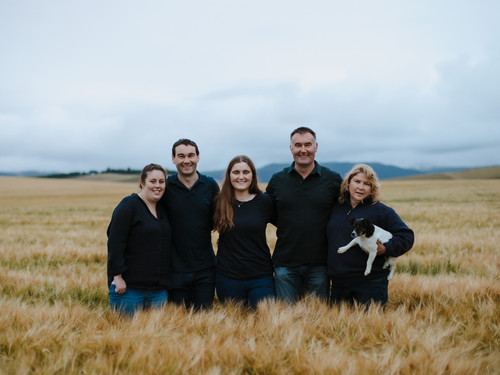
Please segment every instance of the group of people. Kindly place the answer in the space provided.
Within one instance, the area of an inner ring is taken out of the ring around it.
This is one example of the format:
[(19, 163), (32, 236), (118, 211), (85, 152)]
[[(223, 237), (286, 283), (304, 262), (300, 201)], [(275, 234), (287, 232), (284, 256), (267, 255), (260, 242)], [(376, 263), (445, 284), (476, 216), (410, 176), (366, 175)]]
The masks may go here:
[[(260, 189), (254, 164), (246, 155), (237, 156), (229, 162), (220, 190), (215, 180), (198, 172), (199, 150), (195, 142), (182, 138), (172, 146), (172, 161), (178, 172), (168, 177), (160, 165), (150, 164), (143, 169), (140, 180), (140, 192), (124, 198), (114, 211), (108, 230), (108, 281), (111, 309), (130, 315), (141, 309), (162, 305), (169, 301), (198, 309), (211, 308), (216, 293), (220, 302), (234, 301), (244, 303), (254, 310), (260, 301), (273, 298), (292, 303), (311, 293), (324, 301), (369, 304), (375, 302), (385, 306), (388, 298), (388, 269), (383, 268), (386, 256), (398, 257), (411, 249), (414, 239), (413, 232), (392, 209), (380, 202), (378, 177), (372, 168), (365, 164), (355, 165), (342, 180), (339, 174), (319, 164), (314, 158), (318, 149), (315, 132), (308, 127), (299, 127), (290, 134), (290, 148), (293, 158), (292, 165), (273, 175), (264, 192)], [(370, 274), (364, 276), (367, 254), (358, 246), (343, 254), (336, 252), (351, 240), (350, 218), (368, 218), (376, 225), (392, 233), (392, 238), (386, 243), (378, 243), (377, 254)], [(267, 243), (266, 230), (268, 222), (276, 226), (277, 241), (272, 256)], [(212, 244), (212, 229), (219, 233), (216, 256)]]

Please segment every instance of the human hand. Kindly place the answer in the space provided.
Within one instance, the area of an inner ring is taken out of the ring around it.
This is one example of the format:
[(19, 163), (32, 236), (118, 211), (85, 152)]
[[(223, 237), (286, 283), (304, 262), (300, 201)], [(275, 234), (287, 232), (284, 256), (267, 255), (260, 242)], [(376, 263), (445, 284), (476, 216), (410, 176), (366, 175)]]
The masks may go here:
[(123, 280), (122, 275), (116, 275), (115, 277), (114, 275), (115, 291), (116, 293), (120, 294), (124, 294), (126, 291), (126, 283), (124, 279)]
[(378, 240), (377, 241), (377, 256), (385, 254), (386, 250), (386, 246), (383, 244)]

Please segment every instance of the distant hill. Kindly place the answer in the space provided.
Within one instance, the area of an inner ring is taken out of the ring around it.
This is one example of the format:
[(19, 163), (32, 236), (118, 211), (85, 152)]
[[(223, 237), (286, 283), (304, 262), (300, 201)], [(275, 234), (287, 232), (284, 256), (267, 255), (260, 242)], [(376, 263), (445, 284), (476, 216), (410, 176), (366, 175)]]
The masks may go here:
[(57, 172), (50, 172), (36, 171), (28, 170), (30, 171), (10, 172), (0, 172), (0, 176), (5, 176), (16, 177), (14, 176), (23, 177), (34, 177), (45, 176), (49, 174), (55, 173)]
[[(405, 177), (410, 176), (418, 176), (427, 174), (430, 171), (425, 171), (414, 169), (409, 169), (378, 163), (366, 163), (373, 167), (380, 179), (388, 179)], [(269, 181), (273, 174), (290, 166), (292, 163), (286, 163), (280, 164), (274, 163), (257, 169), (259, 180), (259, 182), (267, 183)], [(353, 167), (354, 163), (340, 162), (327, 162), (321, 164), (339, 173), (342, 177)], [(218, 181), (222, 181), (225, 170), (218, 170), (214, 171), (208, 171), (202, 172), (205, 174), (212, 177)], [(464, 170), (466, 168), (433, 168), (430, 173), (446, 173)]]
[(399, 178), (406, 179), (413, 179), (415, 180), (424, 179), (428, 180), (433, 179), (500, 179), (500, 166), (496, 166), (492, 167), (488, 167), (471, 169), (449, 172), (433, 173), (429, 173), (411, 176), (403, 177)]
[[(486, 167), (470, 169), (468, 168), (435, 168), (427, 170), (409, 169), (378, 163), (367, 163), (374, 168), (380, 179), (477, 179), (496, 179), (500, 178), (500, 166)], [(73, 178), (98, 181), (137, 182), (141, 171), (128, 169), (124, 170), (114, 169), (108, 169), (106, 171), (100, 172), (94, 171), (86, 172), (75, 172), (63, 174), (44, 174), (34, 171), (14, 173), (0, 173), (0, 176), (35, 176), (49, 178)], [(267, 183), (273, 174), (290, 166), (290, 163), (273, 163), (258, 169), (259, 182)], [(321, 164), (337, 172), (343, 177), (352, 167), (353, 163), (328, 162)], [(214, 178), (218, 182), (222, 181), (225, 170), (215, 170), (213, 171), (200, 171), (203, 173)], [(168, 175), (174, 173), (174, 171), (167, 171)]]

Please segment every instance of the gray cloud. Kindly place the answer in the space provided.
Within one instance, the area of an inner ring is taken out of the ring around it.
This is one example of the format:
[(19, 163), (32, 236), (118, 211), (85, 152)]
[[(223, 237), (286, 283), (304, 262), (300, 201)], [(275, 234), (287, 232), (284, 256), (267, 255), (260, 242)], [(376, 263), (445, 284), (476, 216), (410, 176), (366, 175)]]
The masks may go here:
[[(0, 33), (9, 37), (1, 38), (0, 85), (0, 172), (33, 169), (66, 171), (114, 168), (139, 168), (152, 161), (170, 167), (170, 145), (181, 136), (197, 140), (201, 150), (200, 170), (223, 168), (235, 154), (247, 154), (259, 165), (290, 161), (289, 134), (297, 126), (306, 125), (316, 130), (320, 147), (316, 158), (321, 161), (374, 161), (406, 167), (433, 166), (476, 166), (500, 164), (500, 48), (500, 31), (497, 25), (498, 2), (483, 2), (475, 4), (422, 2), (410, 5), (387, 0), (382, 7), (366, 1), (360, 13), (357, 5), (313, 0), (306, 13), (300, 3), (238, 5), (217, 1), (209, 7), (200, 2), (197, 13), (182, 4), (153, 3), (139, 7), (129, 1), (112, 4), (88, 3), (74, 4), (56, 1), (46, 4), (32, 2), (29, 8), (11, 2), (0, 5)], [(269, 10), (263, 14), (259, 5)]]

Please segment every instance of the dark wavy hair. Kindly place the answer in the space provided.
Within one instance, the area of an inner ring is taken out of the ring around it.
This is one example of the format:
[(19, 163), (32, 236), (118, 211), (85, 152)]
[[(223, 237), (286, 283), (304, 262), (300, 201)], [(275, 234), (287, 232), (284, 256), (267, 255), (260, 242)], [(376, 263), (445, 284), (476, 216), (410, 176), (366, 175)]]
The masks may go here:
[(183, 138), (184, 139), (180, 139), (173, 144), (172, 149), (172, 156), (174, 157), (176, 156), (176, 152), (175, 150), (177, 146), (182, 145), (189, 146), (194, 146), (195, 148), (196, 155), (199, 155), (199, 150), (197, 144), (193, 141), (189, 139)]

